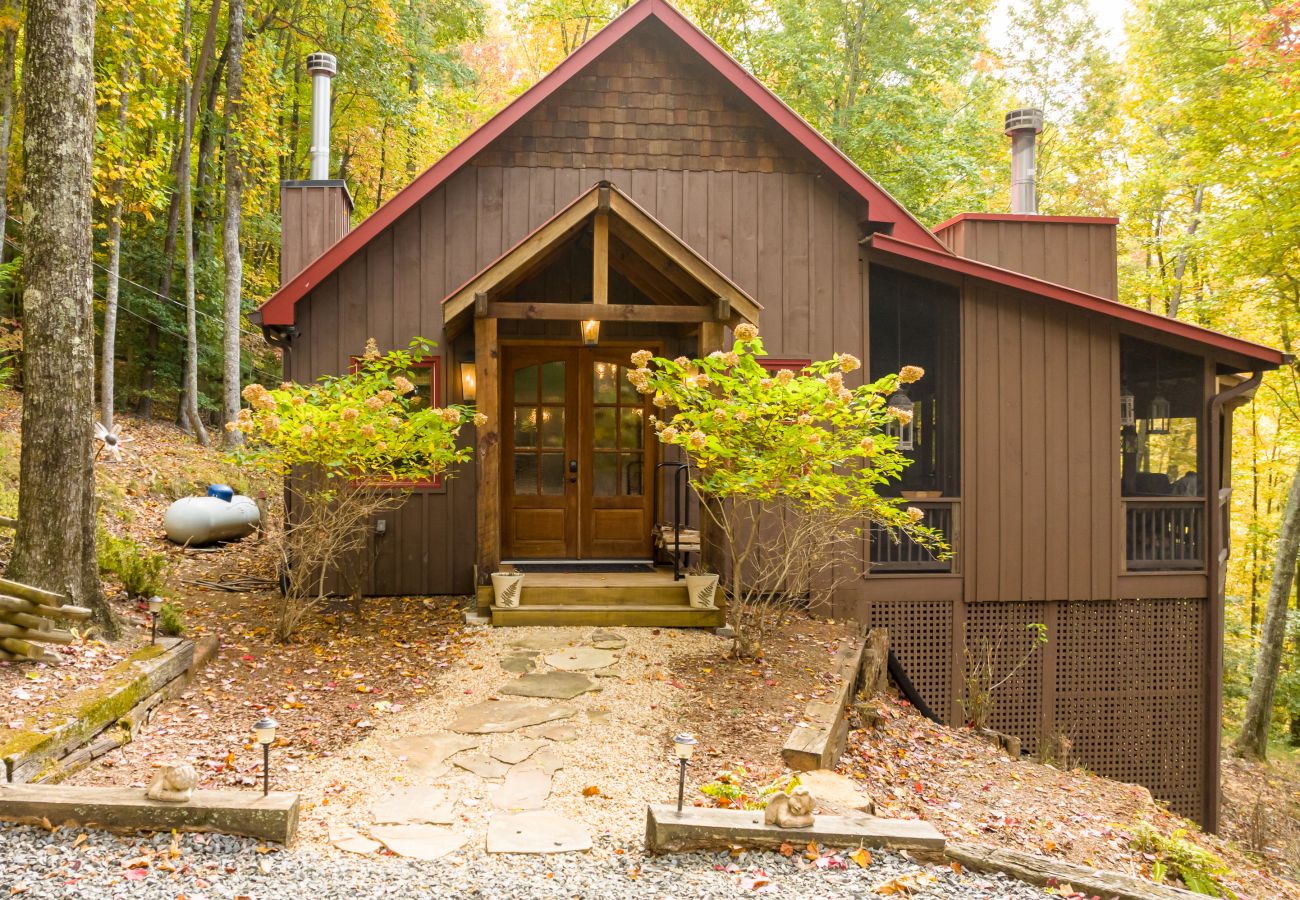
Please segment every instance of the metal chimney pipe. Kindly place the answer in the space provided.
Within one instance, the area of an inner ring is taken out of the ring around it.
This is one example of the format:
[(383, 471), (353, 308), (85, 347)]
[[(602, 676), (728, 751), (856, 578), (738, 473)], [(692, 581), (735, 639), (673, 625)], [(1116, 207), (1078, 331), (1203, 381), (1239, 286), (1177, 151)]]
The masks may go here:
[(1036, 189), (1036, 136), (1043, 130), (1043, 114), (1040, 109), (1022, 108), (1008, 112), (1005, 116), (1004, 131), (1012, 140), (1011, 212), (1015, 214), (1037, 215)]
[(309, 55), (306, 60), (307, 69), (312, 78), (312, 135), (310, 151), (310, 166), (309, 179), (314, 180), (325, 180), (329, 178), (330, 158), (331, 80), (337, 72), (337, 61), (335, 56), (326, 52), (316, 52)]

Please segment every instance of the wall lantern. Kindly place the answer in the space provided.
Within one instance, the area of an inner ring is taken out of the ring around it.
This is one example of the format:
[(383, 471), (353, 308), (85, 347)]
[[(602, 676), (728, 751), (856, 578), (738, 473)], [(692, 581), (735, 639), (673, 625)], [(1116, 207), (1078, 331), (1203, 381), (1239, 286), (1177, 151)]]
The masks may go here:
[(896, 409), (913, 415), (905, 422), (891, 415), (886, 426), (886, 432), (896, 438), (898, 449), (903, 450), (914, 450), (915, 430), (914, 414), (916, 405), (901, 387), (888, 398), (886, 405), (888, 409)]
[(462, 402), (471, 403), (476, 402), (477, 382), (476, 363), (472, 360), (459, 362), (459, 369), (461, 385)]
[(1151, 400), (1147, 426), (1147, 434), (1164, 435), (1169, 433), (1170, 429), (1171, 408), (1169, 402), (1161, 393)]
[(679, 793), (677, 807), (678, 814), (682, 812), (684, 797), (685, 774), (688, 763), (698, 742), (694, 735), (686, 732), (675, 736), (673, 740), (675, 755), (679, 763)]
[(264, 716), (252, 726), (257, 742), (261, 744), (263, 749), (263, 776), (264, 797), (269, 793), (269, 759), (270, 747), (274, 742), (278, 722), (268, 717)]
[(591, 319), (580, 322), (580, 329), (583, 342), (587, 347), (596, 346), (599, 340), (600, 324), (599, 320)]
[(1126, 387), (1122, 387), (1119, 399), (1120, 403), (1119, 422), (1120, 426), (1132, 426), (1136, 424), (1135, 409), (1135, 398), (1133, 392)]

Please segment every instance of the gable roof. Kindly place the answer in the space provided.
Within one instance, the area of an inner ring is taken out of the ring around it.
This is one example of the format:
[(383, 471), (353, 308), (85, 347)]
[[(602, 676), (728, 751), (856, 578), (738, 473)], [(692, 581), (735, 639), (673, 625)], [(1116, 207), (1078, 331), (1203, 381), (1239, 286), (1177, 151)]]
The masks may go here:
[(1288, 362), (1288, 356), (1278, 350), (1105, 298), (965, 257), (941, 252), (880, 233), (869, 236), (864, 242), (876, 256), (936, 267), (957, 275), (974, 278), (994, 285), (1022, 291), (1046, 298), (1237, 355), (1252, 366), (1268, 369), (1276, 368)]
[[(628, 246), (629, 250), (652, 264), (660, 276), (679, 285), (696, 285), (705, 293), (691, 299), (712, 305), (719, 300), (724, 300), (736, 320), (757, 323), (762, 306), (734, 282), (610, 182), (602, 181), (594, 185), (442, 300), (444, 323), (449, 323), (474, 307), (477, 297), (512, 286), (539, 268), (554, 252), (577, 234), (600, 212), (608, 214), (609, 234)], [(611, 267), (618, 267), (611, 254)], [(675, 275), (679, 270), (685, 278)]]
[(868, 202), (871, 219), (891, 223), (897, 236), (944, 253), (949, 251), (906, 209), (748, 71), (665, 0), (638, 0), (524, 93), (485, 123), (285, 284), (257, 310), (263, 325), (288, 325), (294, 323), (293, 305), (401, 216), (596, 59), (643, 23), (654, 19), (675, 34), (709, 66), (762, 110), (768, 117), (842, 181), (845, 186)]

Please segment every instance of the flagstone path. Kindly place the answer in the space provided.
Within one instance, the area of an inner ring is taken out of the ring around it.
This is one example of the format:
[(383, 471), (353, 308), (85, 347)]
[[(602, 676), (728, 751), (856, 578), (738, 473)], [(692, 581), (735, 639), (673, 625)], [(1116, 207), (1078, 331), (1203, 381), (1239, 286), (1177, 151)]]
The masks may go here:
[[(470, 840), (463, 822), (485, 817), (487, 853), (547, 854), (591, 849), (593, 839), (587, 825), (547, 806), (556, 773), (566, 765), (557, 745), (575, 740), (580, 732), (570, 721), (581, 714), (591, 723), (606, 721), (609, 712), (588, 702), (603, 689), (593, 676), (619, 677), (610, 669), (618, 663), (628, 641), (618, 632), (598, 630), (577, 641), (565, 635), (522, 634), (498, 663), (504, 671), (518, 676), (496, 687), (494, 695), (521, 699), (489, 699), (459, 707), (444, 731), (395, 737), (382, 744), (385, 754), (403, 764), (406, 779), (416, 780), (416, 784), (395, 784), (393, 793), (372, 803), (367, 824), (331, 824), (329, 842), (348, 853), (372, 854), (382, 846), (399, 856), (433, 861), (461, 849)], [(536, 700), (567, 701), (549, 706)]]

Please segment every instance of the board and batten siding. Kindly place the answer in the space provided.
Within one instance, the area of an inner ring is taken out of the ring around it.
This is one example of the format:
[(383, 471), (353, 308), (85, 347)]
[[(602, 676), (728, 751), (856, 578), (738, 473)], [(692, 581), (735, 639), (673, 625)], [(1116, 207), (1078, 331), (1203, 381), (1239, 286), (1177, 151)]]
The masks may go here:
[(962, 293), (962, 350), (963, 592), (967, 602), (1108, 599), (1116, 597), (1116, 579), (1120, 571), (1119, 442), (1116, 408), (1119, 386), (1118, 337), (1110, 322), (1029, 296), (1017, 295), (968, 282)]
[[(866, 356), (865, 303), (857, 241), (863, 205), (812, 173), (472, 166), (462, 169), (327, 278), (296, 309), (299, 337), (290, 356), (290, 377), (301, 382), (344, 371), (372, 336), (383, 350), (403, 346), (417, 334), (438, 343), (444, 403), (455, 401), (456, 360), (443, 334), (441, 300), (596, 182), (610, 180), (764, 305), (759, 323), (769, 352), (773, 357), (820, 358), (838, 351)], [(373, 539), (373, 569), (363, 590), (372, 595), (462, 593), (472, 590), (475, 491), (472, 462), (435, 490), (417, 490), (400, 510), (386, 514), (387, 534)]]

